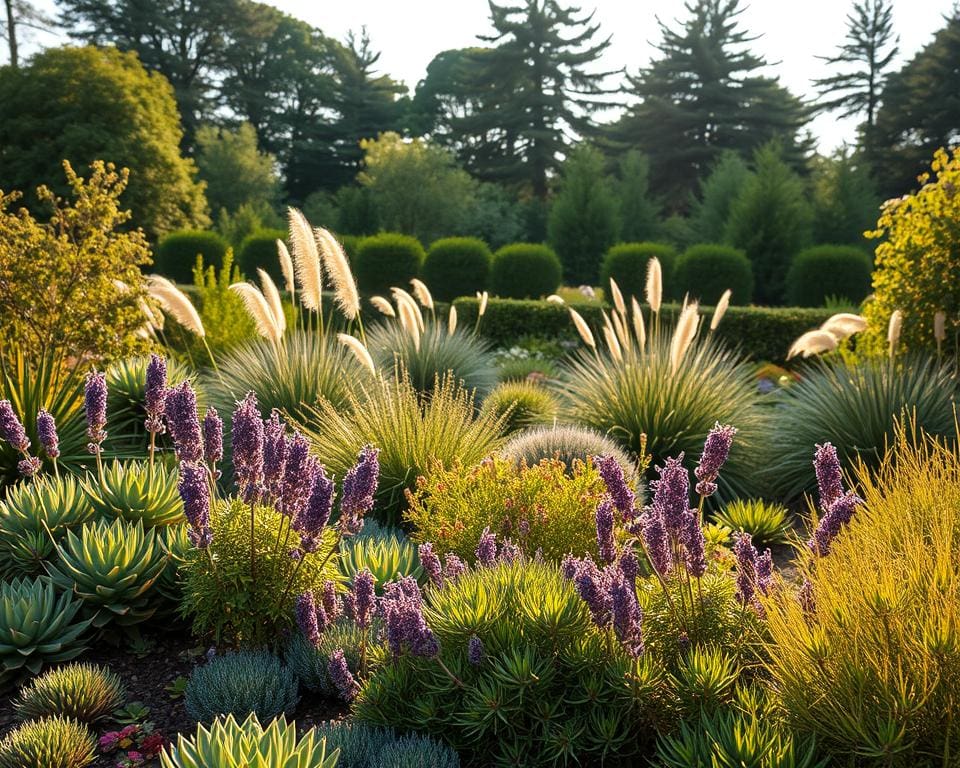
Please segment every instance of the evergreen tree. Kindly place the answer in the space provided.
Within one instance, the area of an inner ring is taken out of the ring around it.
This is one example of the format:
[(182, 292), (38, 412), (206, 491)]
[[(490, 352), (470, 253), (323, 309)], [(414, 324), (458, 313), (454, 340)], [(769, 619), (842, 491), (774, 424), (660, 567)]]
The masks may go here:
[(610, 103), (603, 98), (617, 90), (605, 87), (605, 80), (615, 72), (590, 72), (590, 65), (599, 59), (610, 44), (609, 38), (594, 42), (600, 26), (592, 22), (593, 14), (582, 14), (579, 7), (564, 7), (556, 0), (522, 0), (516, 5), (499, 5), (490, 0), (491, 20), (496, 32), (480, 39), (496, 47), (472, 59), (474, 70), (467, 82), (481, 96), (478, 100), (482, 108), (452, 119), (455, 130), (479, 145), (471, 167), (480, 177), (528, 187), (536, 198), (546, 199), (549, 177), (570, 146), (570, 132), (589, 137), (599, 133), (592, 116)]
[(820, 107), (829, 110), (841, 110), (841, 117), (864, 115), (868, 133), (873, 128), (886, 71), (898, 52), (898, 38), (893, 33), (892, 5), (890, 0), (857, 0), (847, 19), (847, 32), (845, 41), (833, 57), (820, 57), (832, 66), (845, 67), (846, 71), (813, 81), (820, 94)]
[(774, 142), (758, 149), (754, 158), (754, 172), (731, 207), (727, 228), (727, 240), (733, 245), (745, 251), (752, 264), (755, 281), (754, 298), (758, 303), (772, 305), (780, 304), (784, 299), (786, 275), (793, 256), (810, 243), (812, 217), (803, 182), (783, 159), (781, 148)]
[(810, 116), (804, 104), (772, 78), (758, 74), (768, 63), (748, 49), (755, 39), (739, 28), (740, 0), (690, 0), (685, 7), (690, 17), (676, 30), (658, 20), (663, 38), (658, 47), (661, 55), (637, 76), (628, 78), (632, 93), (639, 99), (610, 134), (616, 140), (641, 149), (651, 158), (651, 185), (665, 196), (668, 210), (685, 210), (700, 179), (726, 149), (745, 155), (772, 139), (779, 139), (788, 162), (800, 169), (811, 142), (797, 135)]
[(814, 238), (817, 243), (864, 245), (863, 231), (874, 228), (879, 214), (880, 199), (862, 155), (852, 153), (844, 147), (829, 158), (820, 157), (814, 161), (812, 178), (814, 223)]
[(724, 243), (731, 206), (743, 190), (752, 175), (745, 162), (735, 152), (727, 151), (722, 154), (706, 179), (701, 182), (699, 199), (694, 202), (689, 221), (692, 236), (696, 241), (706, 243)]
[(222, 210), (229, 214), (235, 214), (245, 203), (253, 210), (267, 210), (278, 201), (279, 181), (275, 171), (276, 160), (272, 155), (258, 151), (256, 133), (250, 123), (243, 123), (236, 130), (222, 129), (207, 125), (199, 127), (196, 136), (198, 150), (196, 158), (200, 178), (206, 182), (206, 194), (211, 210), (218, 214)]
[(660, 204), (650, 196), (649, 181), (649, 159), (639, 151), (628, 151), (621, 161), (614, 189), (617, 200), (620, 223), (619, 239), (629, 242), (640, 242), (654, 239), (659, 228)]
[(564, 165), (560, 186), (550, 210), (548, 221), (548, 239), (563, 263), (565, 279), (568, 283), (594, 285), (597, 280), (600, 261), (608, 248), (616, 242), (619, 228), (618, 203), (605, 172), (603, 154), (588, 145), (581, 145), (570, 156)]

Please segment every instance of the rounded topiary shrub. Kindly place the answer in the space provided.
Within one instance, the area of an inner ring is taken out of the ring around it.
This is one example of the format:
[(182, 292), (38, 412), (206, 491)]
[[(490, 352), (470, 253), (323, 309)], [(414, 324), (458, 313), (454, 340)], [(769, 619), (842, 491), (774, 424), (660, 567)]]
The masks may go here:
[(805, 307), (822, 307), (828, 297), (842, 298), (854, 303), (859, 303), (870, 293), (872, 262), (869, 254), (854, 246), (832, 245), (820, 245), (801, 251), (792, 261), (787, 278), (787, 299), (791, 305)]
[(491, 293), (502, 298), (539, 298), (555, 292), (561, 281), (562, 271), (561, 263), (555, 252), (546, 245), (529, 243), (517, 243), (502, 247), (493, 256), (490, 284)]
[(235, 262), (245, 277), (249, 279), (256, 279), (258, 267), (264, 269), (283, 291), (284, 280), (279, 261), (277, 240), (286, 240), (287, 234), (284, 230), (276, 229), (260, 229), (247, 236), (243, 241), (237, 253)]
[(708, 305), (714, 305), (728, 288), (732, 291), (731, 303), (749, 304), (752, 298), (754, 285), (752, 266), (743, 251), (732, 247), (716, 244), (699, 244), (688, 248), (677, 260), (673, 277), (674, 288), (681, 295), (688, 293)]
[(473, 296), (476, 291), (482, 291), (486, 288), (491, 266), (492, 256), (488, 247), (481, 239), (466, 237), (451, 237), (435, 241), (430, 247), (423, 265), (422, 277), (432, 292), (435, 298), (442, 301), (450, 301), (461, 296)]
[(161, 239), (155, 254), (153, 270), (178, 283), (193, 283), (193, 271), (198, 254), (202, 257), (204, 266), (214, 266), (219, 270), (229, 245), (221, 236), (214, 232), (197, 230), (185, 230), (172, 233)]
[(600, 284), (604, 289), (608, 289), (610, 277), (616, 281), (624, 296), (628, 298), (632, 296), (642, 301), (644, 296), (647, 270), (650, 259), (655, 257), (660, 261), (666, 287), (670, 288), (676, 259), (676, 252), (671, 245), (649, 242), (621, 243), (610, 248), (603, 257), (600, 273)]
[(362, 239), (357, 246), (351, 262), (360, 292), (367, 294), (382, 294), (388, 292), (392, 285), (408, 289), (410, 280), (418, 276), (425, 254), (423, 247), (416, 238), (406, 235), (394, 233), (382, 233)]

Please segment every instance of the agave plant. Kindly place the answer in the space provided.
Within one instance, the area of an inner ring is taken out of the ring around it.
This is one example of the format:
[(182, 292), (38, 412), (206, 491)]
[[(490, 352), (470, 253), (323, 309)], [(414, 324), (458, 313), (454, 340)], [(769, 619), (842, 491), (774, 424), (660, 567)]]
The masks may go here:
[(714, 515), (715, 522), (729, 529), (733, 532), (742, 531), (751, 534), (753, 544), (760, 547), (787, 542), (791, 528), (788, 510), (783, 505), (756, 500), (742, 500), (738, 499), (726, 505)]
[(168, 559), (153, 530), (145, 530), (141, 523), (132, 524), (118, 518), (111, 523), (103, 521), (85, 524), (78, 535), (70, 530), (58, 548), (61, 559), (47, 566), (52, 582), (60, 589), (74, 594), (84, 602), (86, 612), (92, 615), (94, 627), (101, 629), (112, 623), (123, 628), (148, 620), (156, 611), (154, 586), (167, 565)]
[(194, 736), (190, 738), (180, 735), (175, 746), (168, 747), (161, 755), (161, 768), (335, 768), (339, 752), (327, 749), (325, 740), (318, 738), (315, 730), (311, 729), (298, 739), (295, 723), (288, 724), (283, 717), (273, 720), (266, 728), (262, 727), (256, 716), (252, 714), (239, 724), (232, 715), (215, 721), (209, 728), (199, 725)]
[(73, 659), (85, 650), (82, 639), (91, 622), (78, 616), (82, 604), (69, 593), (57, 593), (49, 579), (42, 577), (34, 579), (16, 579), (0, 583), (0, 684), (6, 684), (22, 673), (38, 674), (44, 664), (63, 662)]
[(346, 580), (351, 583), (356, 573), (367, 568), (374, 576), (377, 592), (382, 594), (384, 585), (388, 582), (404, 576), (412, 576), (418, 580), (422, 580), (423, 572), (419, 559), (416, 545), (401, 535), (388, 533), (376, 536), (365, 535), (344, 540), (341, 546), (340, 559), (340, 568)]
[(13, 707), (21, 720), (31, 720), (54, 715), (64, 715), (85, 723), (95, 723), (123, 705), (125, 693), (121, 679), (108, 669), (88, 664), (72, 663), (46, 673), (35, 679), (23, 689)]
[(180, 570), (186, 561), (187, 554), (193, 547), (188, 536), (188, 525), (181, 524), (164, 527), (158, 531), (158, 541), (168, 558), (167, 564), (154, 585), (154, 589), (159, 597), (157, 611), (154, 616), (155, 619), (163, 618), (171, 620), (178, 614), (183, 592), (180, 574)]
[(71, 474), (58, 477), (40, 477), (29, 483), (21, 483), (9, 489), (7, 497), (0, 505), (0, 571), (6, 576), (30, 576), (43, 572), (43, 564), (55, 554), (54, 542), (62, 538), (68, 530), (78, 527), (93, 517), (93, 508), (80, 483)]
[(121, 519), (131, 522), (140, 522), (148, 528), (172, 525), (185, 521), (182, 501), (177, 490), (178, 475), (176, 470), (168, 469), (159, 463), (151, 466), (146, 462), (130, 461), (124, 462), (116, 461), (106, 466), (99, 477), (89, 477), (85, 484), (87, 494), (97, 515), (107, 520)]
[(25, 723), (9, 733), (0, 743), (0, 768), (83, 768), (93, 762), (95, 755), (96, 740), (87, 727), (68, 717), (55, 716)]

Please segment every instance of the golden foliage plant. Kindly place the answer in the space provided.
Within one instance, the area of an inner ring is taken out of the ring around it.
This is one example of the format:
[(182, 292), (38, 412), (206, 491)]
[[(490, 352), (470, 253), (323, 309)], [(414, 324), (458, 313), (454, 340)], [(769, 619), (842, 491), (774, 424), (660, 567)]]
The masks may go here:
[(899, 427), (894, 445), (877, 475), (862, 468), (857, 475), (864, 503), (822, 558), (806, 553), (800, 566), (811, 584), (812, 601), (800, 601), (786, 590), (767, 603), (769, 630), (769, 675), (784, 714), (794, 728), (815, 734), (823, 745), (853, 761), (855, 755), (866, 765), (898, 766), (905, 765), (955, 766), (960, 758), (960, 451), (926, 436), (915, 437), (915, 430)]

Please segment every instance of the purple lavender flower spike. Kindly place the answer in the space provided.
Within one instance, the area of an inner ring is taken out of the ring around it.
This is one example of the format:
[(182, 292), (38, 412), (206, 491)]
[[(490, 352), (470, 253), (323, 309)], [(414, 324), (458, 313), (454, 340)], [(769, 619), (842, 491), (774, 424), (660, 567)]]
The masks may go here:
[(364, 515), (372, 509), (379, 479), (379, 450), (368, 444), (362, 450), (355, 465), (343, 479), (340, 507), (341, 516), (340, 521), (344, 534), (357, 534), (362, 528)]
[(338, 649), (331, 654), (328, 663), (328, 673), (331, 680), (345, 701), (350, 702), (354, 700), (359, 692), (360, 688), (356, 680), (350, 671), (342, 649)]
[(37, 431), (40, 442), (47, 456), (52, 459), (58, 458), (60, 454), (59, 445), (59, 438), (54, 417), (46, 409), (41, 409), (37, 415)]
[(20, 474), (24, 477), (29, 478), (33, 477), (40, 472), (42, 465), (40, 459), (37, 457), (28, 455), (23, 459), (19, 461), (17, 466)]
[(684, 564), (688, 573), (695, 578), (701, 578), (707, 570), (707, 564), (705, 554), (705, 539), (697, 511), (692, 509), (686, 512), (684, 518), (684, 525), (680, 539), (684, 549)]
[(356, 599), (354, 595), (349, 591), (342, 596), (341, 606), (342, 604), (343, 616), (349, 621), (355, 624), (357, 618)]
[(323, 586), (321, 598), (323, 610), (329, 622), (333, 622), (340, 618), (343, 613), (343, 605), (337, 592), (336, 583), (331, 580), (325, 580)]
[(281, 511), (294, 520), (301, 514), (311, 493), (319, 466), (309, 453), (309, 443), (303, 435), (297, 433), (287, 441), (286, 456), (281, 495)]
[(737, 561), (736, 598), (741, 604), (746, 605), (754, 600), (756, 592), (758, 553), (752, 542), (752, 538), (750, 534), (742, 532), (737, 536), (733, 551)]
[(599, 570), (593, 560), (588, 557), (580, 561), (580, 565), (574, 578), (574, 583), (580, 597), (587, 605), (591, 613), (594, 623), (600, 628), (608, 626), (610, 619), (611, 604), (610, 599), (608, 573)]
[(756, 572), (758, 589), (764, 595), (768, 595), (773, 583), (773, 568), (772, 553), (768, 547), (759, 557), (757, 561)]
[(444, 557), (444, 579), (451, 581), (455, 581), (464, 573), (468, 570), (467, 565), (456, 555), (452, 553), (446, 553)]
[(579, 568), (580, 562), (578, 558), (574, 557), (572, 553), (567, 553), (564, 557), (561, 563), (561, 573), (563, 577), (569, 580), (573, 580), (574, 579)]
[(472, 635), (469, 639), (467, 645), (467, 658), (469, 663), (475, 666), (480, 665), (484, 659), (485, 653), (484, 647), (482, 642), (478, 636)]
[(669, 574), (672, 569), (673, 565), (668, 536), (664, 526), (662, 517), (654, 507), (647, 507), (640, 519), (644, 545), (652, 567), (662, 576)]
[(0, 400), (0, 438), (7, 442), (16, 449), (24, 453), (29, 450), (31, 444), (23, 425), (13, 408), (9, 399)]
[(440, 648), (439, 643), (434, 633), (428, 627), (424, 626), (419, 634), (412, 639), (410, 646), (410, 650), (414, 655), (429, 658), (436, 657), (439, 653)]
[(107, 421), (107, 387), (104, 373), (93, 370), (86, 376), (84, 401), (87, 424), (87, 434), (89, 441), (87, 448), (90, 453), (98, 455), (101, 451), (101, 446), (107, 435), (105, 428)]
[(322, 465), (315, 465), (313, 483), (306, 502), (292, 522), (292, 526), (301, 536), (301, 547), (307, 552), (315, 551), (323, 531), (330, 518), (332, 510), (335, 490), (333, 481), (328, 478)]
[(145, 424), (147, 431), (157, 434), (163, 433), (164, 429), (163, 417), (167, 394), (167, 368), (165, 358), (156, 354), (152, 354), (146, 368), (145, 391), (145, 408), (147, 416)]
[(650, 483), (654, 490), (653, 506), (659, 511), (664, 527), (670, 536), (679, 537), (683, 526), (684, 515), (689, 508), (689, 473), (683, 465), (684, 455), (682, 451), (676, 458), (668, 458), (663, 467), (658, 468), (659, 479)]
[(198, 462), (203, 461), (203, 440), (197, 406), (196, 395), (189, 381), (185, 381), (167, 392), (165, 406), (166, 421), (178, 457), (181, 461)]
[(184, 513), (190, 527), (189, 535), (195, 546), (202, 548), (207, 547), (212, 539), (210, 524), (210, 490), (205, 467), (191, 462), (181, 461), (179, 468), (178, 490), (184, 505)]
[(355, 575), (353, 585), (354, 607), (355, 612), (354, 619), (358, 629), (366, 630), (370, 625), (375, 605), (375, 579), (369, 569), (365, 568)]
[(433, 584), (437, 586), (442, 586), (444, 581), (443, 568), (439, 558), (434, 551), (432, 543), (427, 542), (419, 545), (418, 552), (420, 562), (424, 570)]
[(798, 593), (798, 600), (804, 613), (811, 614), (816, 611), (816, 602), (812, 583), (808, 578), (804, 578), (803, 583)]
[(278, 502), (282, 511), (282, 499), (284, 474), (286, 466), (288, 445), (286, 438), (284, 425), (280, 419), (279, 412), (274, 408), (264, 426), (263, 462), (264, 486), (268, 495)]
[(608, 492), (617, 510), (626, 521), (636, 516), (635, 503), (635, 495), (627, 483), (622, 468), (617, 460), (612, 456), (594, 456), (593, 460), (606, 486)]
[(498, 562), (506, 564), (512, 564), (520, 561), (522, 557), (522, 549), (510, 539), (507, 538), (503, 540), (498, 557)]
[(843, 494), (842, 473), (836, 448), (828, 442), (821, 445), (817, 445), (814, 460), (814, 467), (818, 485), (820, 508), (825, 513)]
[(246, 503), (254, 503), (259, 500), (263, 490), (263, 463), (264, 429), (255, 394), (250, 391), (233, 413), (232, 436), (233, 458), (236, 484)]
[(616, 636), (631, 657), (636, 658), (643, 653), (642, 627), (642, 612), (636, 598), (635, 591), (623, 576), (613, 579), (610, 590), (612, 623)]
[(812, 538), (808, 543), (808, 547), (821, 557), (827, 555), (834, 540), (839, 534), (843, 527), (848, 524), (856, 510), (864, 501), (851, 492), (847, 492), (836, 499), (820, 520)]
[(697, 493), (703, 496), (711, 496), (717, 489), (716, 481), (723, 465), (727, 461), (734, 437), (738, 431), (733, 426), (727, 425), (721, 426), (717, 421), (706, 438), (703, 452), (695, 472), (698, 482), (696, 487)]
[(605, 563), (612, 563), (616, 557), (616, 552), (614, 540), (614, 503), (610, 496), (605, 494), (596, 508), (595, 519), (596, 535), (600, 559)]
[(210, 405), (207, 410), (202, 423), (204, 460), (211, 465), (216, 465), (223, 457), (223, 423), (216, 409)]
[(317, 646), (320, 636), (320, 629), (318, 623), (316, 602), (312, 592), (307, 591), (301, 594), (296, 598), (295, 609), (297, 623), (300, 629), (309, 643), (315, 647)]
[(639, 575), (639, 562), (632, 546), (629, 542), (622, 552), (618, 562), (620, 570), (632, 589), (636, 590), (636, 582)]
[(476, 560), (480, 565), (489, 567), (495, 565), (497, 554), (496, 539), (496, 535), (490, 531), (489, 527), (485, 527), (482, 533), (475, 551)]
[(416, 580), (408, 576), (386, 585), (385, 592), (381, 605), (386, 629), (385, 633), (388, 646), (397, 657), (405, 646), (414, 655), (429, 657), (434, 656), (439, 652), (439, 644), (435, 636), (427, 625), (423, 615), (422, 597)]

